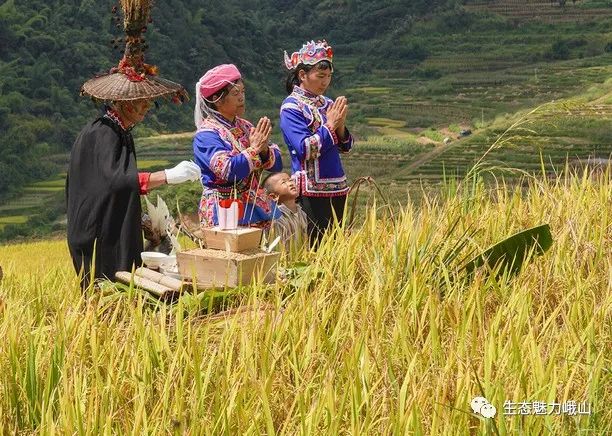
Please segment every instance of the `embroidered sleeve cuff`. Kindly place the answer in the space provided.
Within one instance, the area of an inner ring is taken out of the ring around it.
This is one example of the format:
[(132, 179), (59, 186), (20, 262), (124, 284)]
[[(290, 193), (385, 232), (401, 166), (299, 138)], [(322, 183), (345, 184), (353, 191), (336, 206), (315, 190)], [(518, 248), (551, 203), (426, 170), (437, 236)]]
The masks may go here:
[(349, 129), (345, 129), (346, 135), (345, 139), (340, 143), (344, 144), (352, 142), (353, 139), (351, 133), (347, 130)]
[(339, 139), (335, 131), (331, 129), (331, 128), (327, 123), (323, 125), (328, 131), (330, 135), (332, 138), (334, 144), (339, 144)]
[(267, 162), (263, 163), (263, 167), (264, 169), (268, 169), (272, 168), (275, 164), (276, 157), (275, 154), (275, 150), (278, 150), (278, 147), (274, 144), (270, 144), (269, 147), (268, 157)]
[(347, 129), (345, 139), (338, 144), (338, 146), (341, 152), (346, 153), (347, 153), (351, 150), (353, 142), (353, 137)]
[(321, 140), (319, 134), (315, 134), (309, 137), (304, 140), (305, 156), (305, 160), (314, 160), (318, 158), (320, 154), (321, 148), (322, 147)]
[(254, 169), (260, 169), (263, 165), (261, 159), (258, 154), (256, 150), (250, 147), (248, 147), (241, 152), (246, 158), (248, 162), (251, 173)]
[(146, 195), (148, 192), (149, 186), (149, 182), (151, 174), (150, 172), (139, 172), (138, 174), (139, 188), (139, 194), (142, 195)]

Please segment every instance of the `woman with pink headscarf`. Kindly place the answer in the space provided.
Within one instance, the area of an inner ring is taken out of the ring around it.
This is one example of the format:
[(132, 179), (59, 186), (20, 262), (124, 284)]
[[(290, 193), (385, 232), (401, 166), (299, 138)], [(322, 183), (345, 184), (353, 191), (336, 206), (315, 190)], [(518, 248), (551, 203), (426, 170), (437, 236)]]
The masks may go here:
[(199, 209), (200, 222), (203, 226), (210, 227), (218, 225), (216, 202), (223, 199), (238, 198), (244, 203), (244, 215), (238, 224), (246, 226), (267, 227), (277, 211), (273, 211), (261, 185), (261, 175), (263, 170), (277, 172), (282, 170), (282, 163), (280, 151), (277, 145), (270, 143), (271, 123), (267, 117), (260, 118), (256, 126), (242, 118), (245, 111), (245, 87), (238, 69), (234, 64), (222, 64), (206, 72), (195, 85), (196, 100), (194, 119), (197, 130), (193, 143), (195, 159), (201, 170), (201, 178), (204, 188)]

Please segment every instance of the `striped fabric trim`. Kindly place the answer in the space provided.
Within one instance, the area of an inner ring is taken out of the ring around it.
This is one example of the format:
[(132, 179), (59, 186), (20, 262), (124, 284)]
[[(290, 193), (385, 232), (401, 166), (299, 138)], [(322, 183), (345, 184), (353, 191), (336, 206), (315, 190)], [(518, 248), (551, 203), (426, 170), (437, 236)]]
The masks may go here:
[(345, 182), (347, 179), (345, 174), (339, 177), (333, 178), (325, 178), (320, 176), (320, 163), (317, 159), (314, 163), (315, 177), (315, 182), (320, 183), (336, 183)]
[(273, 237), (277, 236), (281, 236), (281, 240), (287, 250), (292, 243), (295, 244), (301, 244), (306, 241), (307, 233), (307, 217), (302, 208), (298, 204), (298, 210), (294, 213), (282, 203), (277, 206), (281, 213), (279, 218), (272, 221), (272, 229)]
[(286, 109), (291, 109), (296, 110), (301, 112), (301, 108), (295, 103), (287, 102), (289, 103), (285, 103), (281, 106), (280, 111), (281, 112)]

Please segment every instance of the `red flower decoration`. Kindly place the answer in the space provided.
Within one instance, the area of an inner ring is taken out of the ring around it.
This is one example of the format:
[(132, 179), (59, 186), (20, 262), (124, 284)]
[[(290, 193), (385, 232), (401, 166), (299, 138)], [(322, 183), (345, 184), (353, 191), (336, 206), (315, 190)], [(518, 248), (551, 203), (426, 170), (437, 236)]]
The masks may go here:
[(157, 66), (148, 64), (144, 64), (144, 68), (146, 75), (150, 75), (154, 76), (158, 75), (158, 68)]
[[(119, 63), (118, 68), (118, 72), (122, 73), (127, 76), (128, 80), (135, 82), (139, 82), (144, 80), (146, 76), (147, 66), (145, 66), (145, 72), (140, 73), (133, 67), (129, 64), (127, 59), (124, 56)], [(151, 70), (155, 72), (154, 67), (149, 66), (147, 67), (151, 67)]]

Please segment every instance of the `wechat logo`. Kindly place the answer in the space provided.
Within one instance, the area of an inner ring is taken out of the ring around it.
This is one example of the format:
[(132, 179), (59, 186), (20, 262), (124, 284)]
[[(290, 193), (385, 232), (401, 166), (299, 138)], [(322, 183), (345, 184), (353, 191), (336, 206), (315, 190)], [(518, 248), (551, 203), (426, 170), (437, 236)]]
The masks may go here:
[(479, 414), (486, 418), (493, 418), (496, 414), (496, 409), (493, 405), (489, 403), (487, 399), (483, 397), (474, 397), (471, 402), (471, 407), (474, 413)]

